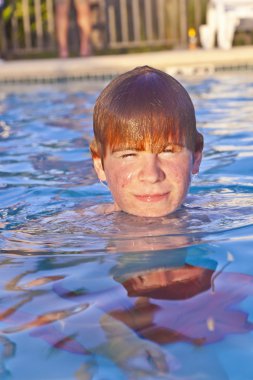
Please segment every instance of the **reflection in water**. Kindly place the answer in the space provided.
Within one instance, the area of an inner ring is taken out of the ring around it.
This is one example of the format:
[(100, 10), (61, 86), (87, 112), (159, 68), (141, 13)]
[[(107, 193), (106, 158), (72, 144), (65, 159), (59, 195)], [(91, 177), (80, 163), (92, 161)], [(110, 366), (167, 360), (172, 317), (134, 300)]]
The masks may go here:
[[(239, 305), (252, 294), (253, 276), (240, 273), (227, 272), (227, 268), (234, 264), (229, 253), (227, 262), (221, 267), (216, 260), (209, 258), (210, 247), (196, 248), (192, 247), (165, 251), (131, 253), (103, 256), (99, 259), (95, 256), (69, 257), (14, 258), (2, 261), (1, 269), (4, 274), (5, 288), (11, 296), (2, 300), (1, 331), (9, 342), (13, 336), (22, 334), (25, 339), (41, 342), (33, 354), (43, 359), (39, 346), (43, 343), (45, 352), (62, 352), (79, 358), (79, 369), (75, 369), (77, 380), (83, 372), (92, 379), (100, 368), (102, 358), (133, 378), (162, 378), (166, 374), (177, 374), (179, 379), (184, 378), (190, 379), (196, 372), (196, 363), (189, 368), (189, 377), (182, 376), (185, 368), (181, 358), (170, 353), (170, 346), (180, 342), (200, 347), (222, 341), (232, 334), (244, 334), (251, 331), (253, 325), (248, 319), (248, 313), (239, 309)], [(213, 378), (215, 372), (211, 371), (209, 378)], [(24, 270), (24, 262), (29, 267)], [(198, 370), (202, 366), (198, 362)]]
[(5, 335), (0, 335), (0, 374), (1, 378), (8, 378), (8, 377), (10, 374), (5, 365), (5, 361), (13, 357), (14, 357), (15, 353), (16, 347), (15, 343), (14, 343), (9, 339), (4, 336)]

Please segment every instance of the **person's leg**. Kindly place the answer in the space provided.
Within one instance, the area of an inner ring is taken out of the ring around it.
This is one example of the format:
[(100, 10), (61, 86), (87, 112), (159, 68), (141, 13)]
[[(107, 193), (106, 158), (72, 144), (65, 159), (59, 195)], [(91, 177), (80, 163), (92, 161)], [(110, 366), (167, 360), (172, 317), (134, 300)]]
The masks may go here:
[(75, 4), (77, 16), (77, 21), (80, 33), (80, 55), (84, 57), (90, 55), (90, 37), (91, 31), (90, 10), (89, 1), (87, 0), (75, 0)]
[(68, 57), (68, 37), (69, 15), (69, 11), (70, 1), (68, 0), (55, 0), (56, 4), (56, 25), (57, 39), (59, 51), (59, 57), (64, 58)]

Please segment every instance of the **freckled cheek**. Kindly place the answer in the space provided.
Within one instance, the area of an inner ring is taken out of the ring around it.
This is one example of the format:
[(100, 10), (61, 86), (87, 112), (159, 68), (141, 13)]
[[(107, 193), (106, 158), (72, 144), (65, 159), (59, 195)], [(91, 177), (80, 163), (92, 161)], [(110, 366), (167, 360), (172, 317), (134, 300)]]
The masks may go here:
[(181, 181), (184, 176), (182, 169), (178, 166), (171, 166), (167, 172), (167, 178), (173, 180), (177, 182)]
[(129, 167), (124, 166), (119, 168), (114, 174), (115, 181), (117, 181), (118, 187), (123, 188), (127, 187), (132, 182), (134, 177), (135, 177), (135, 171), (131, 164), (131, 166)]
[(134, 176), (134, 174), (131, 170), (128, 174), (127, 172), (126, 174), (123, 178), (122, 176), (122, 180), (121, 184), (122, 188), (126, 187), (127, 186), (131, 183)]
[(181, 166), (173, 168), (170, 173), (171, 177), (173, 176), (175, 182), (179, 184), (183, 184), (184, 183), (187, 187), (190, 182), (191, 175), (190, 174), (190, 169), (189, 165), (183, 165), (185, 166)]
[(108, 173), (107, 180), (108, 178), (108, 184), (113, 186), (115, 188), (116, 186), (119, 190), (120, 189), (127, 187), (130, 184), (132, 180), (133, 174), (132, 172), (124, 172), (123, 170), (119, 170), (115, 171), (115, 169), (113, 173)]
[(125, 176), (121, 176), (119, 180), (118, 181), (118, 186), (123, 189), (129, 185), (131, 181), (131, 177)]

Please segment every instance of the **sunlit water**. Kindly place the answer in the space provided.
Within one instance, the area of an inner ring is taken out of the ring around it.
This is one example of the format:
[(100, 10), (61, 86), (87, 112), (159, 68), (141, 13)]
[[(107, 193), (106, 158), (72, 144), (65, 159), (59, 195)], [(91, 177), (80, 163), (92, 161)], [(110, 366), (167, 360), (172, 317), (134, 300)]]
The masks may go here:
[(0, 379), (31, 380), (115, 380), (161, 379), (202, 380), (253, 380), (253, 153), (253, 73), (244, 73), (196, 79), (183, 79), (196, 107), (198, 126), (205, 137), (204, 157), (199, 176), (193, 180), (189, 196), (182, 208), (173, 214), (162, 218), (140, 218), (121, 213), (99, 216), (94, 213), (93, 205), (112, 201), (109, 192), (96, 180), (89, 153), (89, 142), (92, 136), (92, 110), (95, 100), (105, 83), (71, 83), (52, 85), (1, 87), (0, 104), (0, 223), (1, 231), (0, 250)]

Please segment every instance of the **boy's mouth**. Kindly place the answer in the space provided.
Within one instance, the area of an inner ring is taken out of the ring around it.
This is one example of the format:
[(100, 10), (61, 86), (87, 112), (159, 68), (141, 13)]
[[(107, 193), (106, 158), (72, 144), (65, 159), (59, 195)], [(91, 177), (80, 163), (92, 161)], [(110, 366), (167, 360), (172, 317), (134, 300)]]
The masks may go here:
[(155, 202), (159, 202), (165, 200), (168, 196), (169, 192), (165, 192), (167, 193), (159, 194), (149, 194), (139, 195), (135, 195), (135, 199), (136, 198), (140, 201), (150, 203)]

